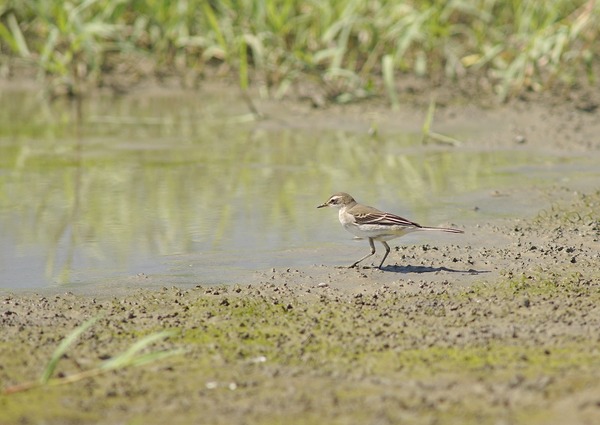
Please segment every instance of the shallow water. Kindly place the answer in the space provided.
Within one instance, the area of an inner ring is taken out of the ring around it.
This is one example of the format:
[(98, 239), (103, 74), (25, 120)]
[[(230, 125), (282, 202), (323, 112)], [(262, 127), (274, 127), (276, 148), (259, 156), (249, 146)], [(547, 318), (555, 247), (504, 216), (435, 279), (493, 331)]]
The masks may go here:
[[(472, 226), (480, 221), (536, 212), (543, 193), (508, 201), (504, 195), (516, 189), (541, 188), (575, 179), (596, 179), (600, 174), (593, 159), (583, 156), (563, 156), (519, 149), (493, 151), (421, 144), (419, 133), (388, 133), (373, 137), (365, 130), (340, 125), (291, 127), (284, 125), (270, 126), (252, 119), (237, 93), (163, 94), (122, 97), (93, 97), (78, 105), (66, 100), (49, 102), (28, 91), (1, 92), (0, 98), (0, 289), (31, 289), (55, 286), (70, 288), (86, 285), (132, 285), (139, 286), (233, 282), (252, 272), (273, 267), (297, 267), (309, 264), (344, 264), (352, 261), (344, 245), (355, 244), (338, 224), (336, 211), (315, 209), (334, 192), (345, 190), (363, 202), (399, 213), (422, 224)], [(411, 236), (406, 243), (428, 240)], [(360, 252), (369, 249), (363, 240)]]

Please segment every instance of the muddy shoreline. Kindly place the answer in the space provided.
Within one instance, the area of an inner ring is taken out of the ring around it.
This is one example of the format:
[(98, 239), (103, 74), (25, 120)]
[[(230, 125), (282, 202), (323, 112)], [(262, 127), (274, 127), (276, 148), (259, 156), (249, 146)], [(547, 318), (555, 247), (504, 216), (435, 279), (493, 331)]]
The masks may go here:
[[(155, 289), (125, 289), (93, 294), (52, 289), (34, 293), (6, 291), (0, 294), (0, 381), (4, 389), (38, 379), (61, 340), (89, 318), (99, 317), (98, 322), (81, 335), (60, 361), (53, 377), (61, 378), (89, 370), (124, 351), (148, 334), (171, 329), (175, 333), (146, 349), (184, 349), (184, 353), (136, 367), (118, 369), (72, 383), (39, 387), (0, 396), (0, 424), (131, 423), (245, 423), (350, 424), (354, 423), (479, 424), (594, 424), (600, 422), (600, 251), (600, 193), (597, 187), (574, 188), (566, 181), (541, 195), (547, 200), (532, 217), (513, 217), (478, 223), (460, 237), (394, 248), (383, 271), (374, 268), (346, 269), (327, 265), (261, 270), (234, 285), (204, 285), (199, 276), (197, 286)], [(436, 120), (437, 132), (468, 126), (469, 120), (499, 120), (507, 125), (485, 139), (490, 148), (535, 149), (596, 153), (600, 146), (598, 112), (593, 108), (578, 108), (582, 101), (523, 102), (486, 109), (458, 105), (442, 107)], [(406, 122), (420, 123), (413, 108), (391, 112), (379, 106), (361, 104), (317, 110), (299, 103), (285, 105), (288, 111), (296, 110), (305, 118), (294, 122), (268, 119), (258, 126), (305, 125), (354, 125), (368, 127), (375, 121), (382, 133)], [(277, 116), (277, 102), (262, 102), (259, 107), (269, 117)], [(597, 103), (591, 94), (581, 97), (586, 105)], [(377, 111), (366, 118), (365, 110)]]

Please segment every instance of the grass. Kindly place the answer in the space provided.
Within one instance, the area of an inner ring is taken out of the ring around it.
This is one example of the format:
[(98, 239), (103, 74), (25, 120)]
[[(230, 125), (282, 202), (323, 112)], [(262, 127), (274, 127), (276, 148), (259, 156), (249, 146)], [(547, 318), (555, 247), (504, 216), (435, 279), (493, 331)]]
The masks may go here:
[(105, 360), (97, 366), (86, 370), (71, 374), (54, 377), (56, 368), (61, 359), (66, 355), (67, 351), (83, 333), (87, 331), (99, 318), (95, 317), (84, 322), (64, 338), (53, 353), (38, 381), (25, 382), (8, 387), (4, 389), (4, 394), (11, 394), (28, 390), (47, 385), (60, 385), (72, 383), (97, 376), (110, 371), (135, 366), (139, 366), (166, 358), (184, 352), (176, 349), (142, 352), (154, 343), (174, 335), (173, 331), (162, 331), (145, 336), (137, 341), (120, 354)]
[(435, 113), (436, 106), (435, 99), (431, 98), (428, 109), (422, 129), (422, 136), (421, 143), (425, 144), (431, 142), (429, 141), (439, 144), (444, 144), (454, 146), (459, 146), (463, 143), (456, 139), (446, 135), (432, 131), (433, 120)]
[(491, 0), (374, 1), (338, 0), (324, 2), (313, 0), (233, 1), (227, 0), (157, 0), (153, 1), (87, 0), (81, 2), (50, 0), (8, 0), (0, 9), (0, 53), (7, 56), (0, 65), (10, 68), (22, 61), (37, 68), (40, 76), (71, 95), (77, 95), (96, 86), (108, 84), (105, 77), (112, 73), (145, 74), (145, 64), (151, 62), (154, 75), (174, 74), (189, 82), (214, 74), (236, 76), (243, 91), (257, 83), (271, 96), (282, 97), (299, 81), (315, 83), (331, 101), (345, 102), (371, 95), (387, 95), (392, 106), (398, 105), (397, 88), (403, 75), (410, 74), (435, 79), (443, 78), (457, 80), (471, 74), (488, 82), (503, 100), (525, 90), (543, 90), (560, 83), (570, 85), (584, 74), (593, 82), (594, 57), (598, 55), (597, 39), (600, 31), (600, 7), (595, 0), (582, 1), (560, 0), (549, 2), (530, 0), (497, 1)]

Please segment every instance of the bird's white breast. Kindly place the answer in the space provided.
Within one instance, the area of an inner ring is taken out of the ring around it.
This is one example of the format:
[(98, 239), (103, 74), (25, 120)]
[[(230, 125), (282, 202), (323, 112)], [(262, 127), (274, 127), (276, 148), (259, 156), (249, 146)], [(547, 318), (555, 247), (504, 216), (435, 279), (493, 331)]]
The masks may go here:
[(354, 216), (346, 212), (346, 207), (339, 209), (339, 220), (342, 225), (347, 231), (356, 236), (362, 238), (369, 237), (369, 235), (362, 231), (356, 223)]

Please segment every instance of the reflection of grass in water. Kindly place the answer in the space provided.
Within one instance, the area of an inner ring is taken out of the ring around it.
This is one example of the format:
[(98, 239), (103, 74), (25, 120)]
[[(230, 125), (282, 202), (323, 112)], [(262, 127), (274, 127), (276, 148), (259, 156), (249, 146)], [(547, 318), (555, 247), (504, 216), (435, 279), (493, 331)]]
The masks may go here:
[[(215, 118), (221, 106), (197, 106), (188, 99), (175, 109), (167, 99), (151, 107), (132, 102), (84, 102), (80, 138), (71, 129), (68, 104), (56, 104), (50, 114), (45, 106), (36, 109), (28, 103), (28, 121), (13, 122), (11, 131), (17, 134), (18, 146), (3, 147), (2, 166), (12, 171), (0, 177), (4, 195), (0, 199), (0, 207), (18, 217), (6, 231), (17, 244), (42, 244), (48, 253), (47, 274), (54, 277), (56, 268), (66, 271), (61, 281), (68, 281), (71, 264), (78, 259), (103, 264), (109, 259), (116, 264), (125, 265), (132, 251), (166, 253), (221, 249), (233, 242), (242, 244), (242, 248), (287, 245), (295, 232), (312, 239), (323, 222), (321, 215), (304, 214), (336, 190), (348, 190), (362, 201), (380, 205), (379, 198), (398, 206), (426, 210), (432, 206), (431, 198), (480, 187), (482, 177), (492, 176), (494, 167), (515, 161), (511, 156), (471, 154), (433, 146), (419, 148), (417, 135), (391, 135), (374, 139), (365, 134), (340, 131), (254, 130), (249, 124), (233, 124)], [(6, 111), (0, 119), (11, 120), (9, 107)], [(162, 118), (149, 124), (148, 115)], [(48, 133), (37, 131), (48, 125)]]

